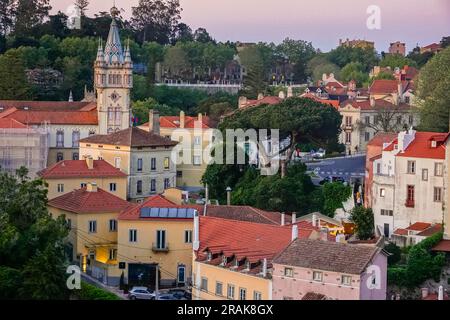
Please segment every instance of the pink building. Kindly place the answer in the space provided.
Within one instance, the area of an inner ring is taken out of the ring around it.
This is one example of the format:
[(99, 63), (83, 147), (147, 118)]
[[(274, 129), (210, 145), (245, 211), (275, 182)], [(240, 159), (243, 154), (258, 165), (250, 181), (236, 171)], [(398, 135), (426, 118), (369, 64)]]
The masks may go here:
[(387, 255), (380, 247), (372, 245), (356, 245), (317, 240), (299, 239), (292, 243), (273, 260), (273, 300), (309, 300), (313, 299), (326, 300), (385, 300), (387, 287)]

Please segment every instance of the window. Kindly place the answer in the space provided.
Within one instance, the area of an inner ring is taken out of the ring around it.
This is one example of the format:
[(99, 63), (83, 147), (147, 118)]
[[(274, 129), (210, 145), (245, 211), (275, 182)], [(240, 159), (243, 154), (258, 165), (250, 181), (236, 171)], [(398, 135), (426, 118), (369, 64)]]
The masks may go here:
[(351, 143), (351, 132), (346, 132), (345, 135), (345, 142), (349, 144)]
[(121, 166), (121, 158), (117, 157), (114, 159), (114, 164), (115, 168), (120, 168)]
[(194, 139), (194, 146), (200, 146), (201, 144), (201, 137), (199, 136), (195, 136)]
[(215, 293), (217, 296), (222, 296), (223, 294), (223, 284), (220, 282), (216, 282), (216, 286)]
[(139, 180), (137, 182), (137, 187), (136, 191), (137, 189), (137, 194), (142, 194), (142, 182), (143, 181)]
[(370, 124), (370, 116), (365, 116), (365, 124), (368, 125)]
[(165, 170), (169, 170), (170, 168), (170, 159), (169, 157), (165, 157), (164, 160), (164, 168)]
[(112, 232), (116, 232), (117, 230), (117, 220), (113, 219), (109, 220), (109, 231)]
[(72, 155), (72, 160), (79, 160), (79, 153), (78, 152), (74, 152)]
[(109, 252), (109, 260), (117, 260), (117, 249), (110, 249)]
[(322, 272), (314, 271), (313, 274), (313, 280), (315, 281), (322, 282), (322, 278), (323, 276)]
[(414, 207), (415, 193), (415, 187), (412, 185), (408, 185), (407, 188), (407, 197), (406, 206), (409, 207)]
[(416, 172), (416, 162), (414, 161), (408, 161), (407, 164), (407, 173), (410, 174), (415, 174)]
[(441, 163), (435, 163), (435, 176), (439, 176), (439, 177), (443, 176), (443, 164)]
[(129, 242), (137, 242), (137, 230), (135, 229), (129, 229)]
[(110, 188), (110, 192), (116, 192), (117, 188), (117, 187), (116, 183), (110, 183), (109, 190)]
[(351, 276), (343, 275), (341, 278), (341, 284), (345, 286), (350, 286), (352, 281), (352, 277)]
[(72, 220), (71, 219), (67, 219), (67, 227), (69, 230), (72, 229)]
[(262, 296), (261, 292), (255, 291), (254, 290), (253, 299), (256, 300), (262, 300)]
[(442, 202), (442, 188), (440, 187), (434, 187), (434, 201), (437, 202)]
[(85, 183), (81, 183), (80, 186), (82, 188), (86, 188), (87, 186), (87, 184)]
[(227, 298), (231, 300), (233, 300), (235, 297), (235, 286), (231, 284), (228, 284), (227, 289)]
[(166, 189), (170, 188), (170, 180), (169, 178), (165, 178), (164, 181), (164, 189)]
[(164, 230), (157, 230), (156, 235), (156, 248), (159, 249), (164, 249), (167, 247), (166, 244), (166, 231)]
[(381, 174), (381, 163), (377, 163), (376, 168), (377, 168), (376, 171), (377, 169), (377, 174)]
[(380, 214), (383, 216), (393, 216), (393, 210), (381, 209)]
[(137, 166), (137, 171), (142, 171), (143, 167), (143, 161), (140, 157), (140, 159), (138, 159)]
[(156, 179), (151, 179), (150, 190), (152, 192), (156, 192)]
[(428, 181), (428, 169), (422, 169), (422, 180), (424, 181)]
[(201, 157), (199, 156), (194, 156), (193, 159), (193, 165), (196, 166), (200, 166), (201, 164)]
[(64, 147), (64, 131), (62, 130), (58, 130), (56, 134), (56, 147), (60, 147), (60, 148)]
[(348, 128), (349, 127), (352, 125), (352, 117), (350, 116), (346, 116), (345, 119), (345, 124)]
[(94, 219), (93, 221), (89, 221), (89, 233), (96, 233), (97, 231), (97, 223)]
[(192, 243), (192, 230), (185, 230), (185, 243)]
[(204, 277), (202, 277), (201, 280), (201, 285), (200, 290), (205, 291), (207, 292), (208, 290), (208, 279)]
[(370, 132), (365, 132), (365, 140), (366, 142), (370, 140)]
[(291, 268), (285, 268), (284, 271), (284, 275), (287, 277), (293, 277), (293, 269)]
[(397, 116), (397, 120), (396, 121), (397, 125), (401, 125), (402, 121), (402, 116)]
[(404, 100), (406, 104), (409, 104), (410, 102), (410, 97), (409, 96), (405, 96)]
[(411, 125), (413, 124), (414, 120), (413, 116), (411, 115), (409, 115), (408, 123)]
[(242, 300), (246, 300), (246, 289), (244, 288), (240, 288), (239, 291), (239, 299)]
[(380, 197), (385, 197), (385, 189), (384, 188), (380, 188), (379, 192), (380, 190)]
[(78, 130), (74, 130), (72, 133), (72, 147), (74, 148), (78, 148), (79, 146), (80, 135), (80, 131)]
[(63, 161), (64, 160), (64, 156), (62, 152), (58, 152), (57, 155), (57, 162)]
[(181, 171), (177, 171), (176, 175), (177, 175), (178, 178), (182, 178), (183, 176), (183, 172)]
[(58, 193), (63, 193), (64, 191), (64, 184), (60, 183), (58, 183)]
[(156, 158), (151, 158), (151, 169), (152, 171), (156, 171)]

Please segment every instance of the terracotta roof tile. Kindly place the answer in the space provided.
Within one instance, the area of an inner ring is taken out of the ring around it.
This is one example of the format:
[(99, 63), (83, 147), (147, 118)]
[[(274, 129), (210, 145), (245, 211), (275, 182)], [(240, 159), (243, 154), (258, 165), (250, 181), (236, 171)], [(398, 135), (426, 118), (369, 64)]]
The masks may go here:
[(431, 227), (431, 223), (417, 222), (413, 224), (406, 228), (406, 230), (415, 231), (423, 231)]
[(432, 226), (417, 234), (419, 236), (429, 237), (435, 234), (443, 231), (443, 227), (442, 224), (436, 224)]
[(9, 118), (5, 119), (0, 118), (0, 128), (3, 129), (25, 129), (28, 127), (22, 123), (15, 120), (16, 119), (11, 119)]
[[(446, 140), (449, 134), (447, 133), (425, 132), (416, 132), (414, 140), (411, 142), (403, 153), (398, 153), (397, 156), (400, 157), (424, 158), (437, 159), (445, 159), (445, 144), (441, 142)], [(431, 143), (433, 140), (439, 142), (436, 148), (432, 147)], [(397, 140), (392, 143), (390, 147), (392, 149), (394, 144), (399, 142)], [(389, 151), (391, 149), (385, 149), (385, 151)]]
[(157, 135), (152, 132), (148, 132), (139, 128), (135, 127), (131, 127), (108, 135), (96, 135), (86, 138), (80, 140), (80, 142), (87, 143), (106, 144), (111, 145), (115, 145), (135, 147), (158, 147), (165, 146), (169, 147), (174, 146), (178, 143), (170, 140), (170, 139)]
[(93, 160), (93, 169), (89, 169), (85, 160), (63, 160), (39, 172), (38, 175), (45, 179), (65, 178), (92, 177), (126, 177), (127, 175), (104, 160)]
[(91, 192), (87, 191), (87, 188), (81, 188), (68, 193), (53, 199), (48, 202), (49, 206), (71, 212), (78, 213), (118, 213), (133, 205), (132, 204), (118, 197), (99, 188), (98, 188), (96, 192)]
[(450, 240), (441, 240), (439, 243), (432, 248), (432, 252), (433, 251), (450, 252)]
[(302, 300), (327, 300), (327, 297), (324, 295), (319, 293), (311, 292), (307, 292), (302, 298)]
[(279, 255), (274, 259), (274, 263), (285, 265), (289, 265), (306, 268), (346, 273), (351, 274), (361, 274), (365, 269), (375, 255), (382, 250), (378, 247), (370, 245), (359, 245), (339, 243), (327, 241), (304, 239), (298, 239), (293, 242)]
[(369, 141), (368, 146), (377, 146), (381, 147), (385, 144), (383, 143), (391, 143), (397, 136), (397, 134), (395, 133), (378, 133)]

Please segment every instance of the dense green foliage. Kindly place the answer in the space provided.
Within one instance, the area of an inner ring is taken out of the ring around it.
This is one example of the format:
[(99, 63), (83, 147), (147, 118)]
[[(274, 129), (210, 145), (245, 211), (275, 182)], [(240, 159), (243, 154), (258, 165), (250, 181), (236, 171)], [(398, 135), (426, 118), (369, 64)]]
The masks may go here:
[(47, 191), (42, 180), (31, 180), (26, 177), (26, 170), (22, 169), (17, 177), (4, 173), (0, 173), (0, 297), (4, 298), (29, 299), (62, 299), (67, 298), (66, 277), (65, 271), (66, 263), (64, 252), (64, 242), (68, 232), (64, 218), (52, 219), (46, 208), (47, 198)]
[(394, 265), (400, 261), (402, 252), (401, 248), (399, 247), (394, 243), (390, 243), (384, 247), (384, 250), (390, 254), (390, 255), (388, 258), (388, 265), (390, 266)]
[(425, 280), (432, 279), (439, 282), (442, 268), (445, 264), (445, 255), (442, 253), (434, 253), (430, 250), (443, 238), (443, 233), (438, 233), (422, 241), (418, 244), (413, 246), (409, 251), (406, 266), (396, 266), (388, 268), (388, 279), (389, 283), (395, 285), (403, 287), (415, 287), (421, 285)]
[(450, 85), (450, 47), (447, 48), (434, 56), (421, 70), (419, 77), (417, 93), (419, 100), (421, 120), (420, 129), (425, 131), (448, 132), (449, 128), (449, 119), (450, 109), (449, 105), (450, 97), (450, 92), (448, 89)]
[(380, 66), (383, 67), (390, 67), (392, 71), (393, 69), (398, 68), (402, 69), (404, 66), (417, 67), (417, 62), (411, 59), (398, 54), (388, 54), (384, 56), (384, 57), (380, 62)]
[(81, 283), (81, 289), (79, 290), (74, 291), (74, 295), (77, 299), (82, 300), (120, 300), (118, 296), (112, 293), (83, 281)]
[(355, 233), (360, 240), (366, 240), (371, 239), (374, 235), (374, 216), (373, 212), (371, 208), (366, 208), (362, 206), (355, 206), (350, 213), (350, 219), (354, 222), (355, 226)]
[(322, 213), (331, 217), (334, 217), (335, 211), (338, 209), (343, 208), (343, 203), (348, 200), (352, 193), (352, 189), (350, 185), (346, 185), (342, 183), (336, 182), (324, 184), (322, 191), (324, 201), (323, 206)]

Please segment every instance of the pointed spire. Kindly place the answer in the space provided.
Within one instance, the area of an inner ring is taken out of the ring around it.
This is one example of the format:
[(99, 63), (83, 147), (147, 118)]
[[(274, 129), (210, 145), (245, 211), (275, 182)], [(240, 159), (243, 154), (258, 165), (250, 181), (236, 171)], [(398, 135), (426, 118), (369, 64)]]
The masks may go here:
[(105, 62), (104, 57), (102, 42), (101, 38), (99, 38), (99, 44), (98, 48), (96, 61), (99, 62)]
[(124, 61), (126, 63), (132, 63), (130, 48), (130, 39), (128, 38), (127, 44), (125, 52), (125, 56)]
[(119, 33), (119, 29), (116, 20), (116, 18), (120, 12), (115, 6), (111, 10), (112, 20), (108, 37), (107, 41), (105, 45), (105, 50), (104, 54), (106, 59), (106, 62), (110, 64), (115, 63), (124, 63), (124, 55), (121, 43)]
[(68, 101), (70, 102), (74, 102), (72, 90), (70, 90), (69, 99)]

